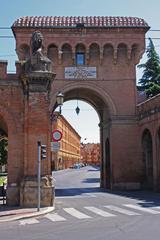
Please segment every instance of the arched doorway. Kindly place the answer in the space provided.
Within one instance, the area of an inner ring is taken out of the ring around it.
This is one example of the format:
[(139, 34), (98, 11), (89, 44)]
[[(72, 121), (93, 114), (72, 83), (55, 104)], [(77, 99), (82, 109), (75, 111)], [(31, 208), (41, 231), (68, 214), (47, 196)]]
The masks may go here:
[(157, 190), (160, 190), (160, 126), (157, 132), (157, 136), (156, 134), (157, 140), (156, 152), (157, 160), (157, 188), (156, 186)]
[[(99, 122), (100, 120), (98, 115), (94, 108), (89, 104), (84, 101), (78, 100), (69, 100), (71, 101), (66, 101), (63, 105), (62, 109), (62, 113), (65, 118), (71, 125), (76, 132), (80, 137), (79, 141), (80, 143), (80, 151), (77, 148), (77, 152), (81, 152), (80, 153), (80, 159), (76, 159), (74, 160), (83, 164), (93, 166), (99, 168), (100, 162), (100, 141), (99, 126)], [(76, 144), (76, 140), (74, 137), (74, 140), (72, 144)], [(70, 132), (72, 132), (72, 128), (70, 128)], [(64, 128), (63, 132), (66, 132)], [(78, 107), (78, 112), (77, 110)], [(63, 138), (62, 141), (63, 143)]]
[(0, 114), (0, 198), (3, 198), (3, 204), (5, 203), (4, 198), (5, 200), (5, 191), (7, 183), (7, 171), (8, 153), (8, 129), (6, 124), (2, 116)]
[(152, 137), (150, 131), (147, 129), (145, 129), (143, 133), (142, 139), (143, 155), (144, 172), (143, 187), (146, 189), (153, 189), (153, 154)]
[(2, 173), (7, 171), (7, 166), (8, 150), (8, 139), (7, 132), (5, 132), (1, 127), (0, 129), (0, 172)]
[(157, 136), (158, 140), (157, 150), (158, 156), (158, 161), (160, 164), (160, 127), (159, 127)]
[(106, 186), (107, 188), (111, 188), (111, 170), (110, 155), (110, 147), (109, 138), (107, 138), (105, 144), (106, 163)]
[[(111, 98), (105, 93), (103, 93), (103, 89), (99, 90), (97, 86), (96, 87), (85, 85), (85, 82), (82, 83), (84, 84), (80, 83), (67, 86), (65, 86), (60, 90), (63, 92), (64, 96), (64, 102), (71, 100), (75, 100), (75, 99), (84, 101), (91, 105), (95, 110), (97, 113), (99, 117), (100, 145), (101, 158), (100, 167), (100, 186), (102, 187), (106, 187), (110, 188), (111, 165), (110, 156), (110, 144), (106, 144), (106, 140), (108, 137), (108, 141), (109, 143), (110, 123), (110, 119), (112, 114), (115, 114), (116, 110)], [(90, 124), (88, 123), (93, 120), (91, 119), (86, 119), (86, 124)], [(106, 184), (106, 179), (105, 179), (108, 174), (109, 177)], [(51, 99), (55, 99), (53, 94)], [(51, 107), (53, 108), (54, 102), (53, 102)]]
[(2, 116), (0, 114), (0, 170), (1, 174), (3, 172), (7, 172), (7, 166), (8, 150), (8, 130), (7, 125), (4, 120)]

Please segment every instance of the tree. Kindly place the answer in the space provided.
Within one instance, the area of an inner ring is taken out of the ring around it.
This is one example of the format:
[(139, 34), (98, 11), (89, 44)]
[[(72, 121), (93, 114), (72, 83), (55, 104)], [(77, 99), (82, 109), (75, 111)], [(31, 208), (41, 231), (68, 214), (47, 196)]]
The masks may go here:
[(6, 132), (2, 129), (0, 127), (0, 165), (4, 165), (7, 164), (8, 148), (8, 138)]
[(8, 149), (8, 142), (7, 138), (4, 137), (4, 138), (0, 140), (0, 164), (3, 165), (7, 164)]
[(146, 62), (146, 63), (138, 65), (138, 68), (144, 68), (142, 77), (143, 78), (139, 79), (139, 83), (142, 87), (145, 92), (146, 92), (147, 98), (152, 97), (160, 93), (160, 59), (156, 51), (153, 43), (151, 39), (149, 37), (149, 44), (146, 52), (147, 54), (148, 59)]

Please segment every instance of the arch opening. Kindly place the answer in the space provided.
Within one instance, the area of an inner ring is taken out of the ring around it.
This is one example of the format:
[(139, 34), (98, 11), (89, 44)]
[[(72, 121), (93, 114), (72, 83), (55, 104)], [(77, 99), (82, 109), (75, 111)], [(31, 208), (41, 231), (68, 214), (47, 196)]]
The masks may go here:
[(119, 62), (119, 63), (123, 64), (127, 62), (127, 45), (123, 43), (122, 43), (118, 45), (117, 52), (117, 58)]
[(53, 66), (57, 65), (58, 63), (58, 49), (56, 45), (54, 44), (52, 44), (48, 46), (47, 53), (48, 58), (53, 62)]
[(20, 47), (19, 52), (18, 56), (19, 54), (19, 59), (22, 60), (27, 60), (30, 56), (30, 48), (27, 44), (22, 44)]
[(153, 154), (152, 137), (150, 131), (147, 129), (145, 129), (143, 133), (142, 140), (143, 158), (143, 170), (144, 174), (143, 181), (143, 188), (148, 189), (153, 189)]
[(77, 44), (76, 49), (76, 65), (78, 66), (85, 65), (86, 61), (86, 49), (84, 45), (82, 44)]
[(106, 184), (107, 188), (109, 188), (110, 190), (111, 184), (111, 168), (110, 153), (110, 145), (109, 138), (107, 138), (105, 144), (106, 159)]
[(103, 63), (104, 65), (108, 65), (111, 66), (112, 64), (114, 52), (114, 49), (112, 45), (110, 44), (105, 44), (104, 46), (103, 59)]
[(160, 126), (157, 132), (157, 145), (156, 147), (157, 151), (157, 155), (156, 153), (157, 157), (157, 189), (159, 190), (160, 189), (159, 185), (160, 181)]
[(99, 62), (100, 56), (100, 48), (98, 44), (96, 43), (92, 43), (90, 46), (89, 50), (89, 54), (90, 64), (96, 64), (97, 62), (98, 60)]
[[(94, 110), (95, 111), (98, 118), (97, 128), (99, 133), (99, 143), (98, 141), (99, 155), (100, 179), (98, 187), (106, 188), (110, 188), (111, 186), (111, 170), (110, 149), (110, 129), (109, 131), (110, 126), (109, 121), (110, 123), (111, 110), (109, 106), (96, 91), (90, 90), (84, 87), (76, 87), (78, 88), (68, 89), (63, 91), (64, 97), (64, 104), (71, 101), (76, 100), (77, 104), (75, 104), (75, 108), (72, 112), (72, 118), (77, 117), (75, 111), (76, 107), (79, 101), (82, 101), (90, 105)], [(94, 119), (86, 114), (85, 123), (85, 125), (90, 125), (91, 123)], [(63, 163), (67, 161), (66, 160), (63, 156), (60, 156), (61, 160), (63, 166), (67, 166), (67, 165)], [(81, 135), (80, 131), (79, 134), (82, 138), (83, 142), (83, 139), (87, 139), (85, 135), (82, 136)], [(80, 160), (80, 162), (81, 160), (86, 157), (82, 156), (81, 155)], [(64, 109), (65, 110), (63, 105), (62, 110), (62, 116), (63, 114)], [(98, 165), (96, 162), (92, 165)], [(55, 170), (55, 162), (53, 165)], [(84, 143), (82, 147), (86, 146)], [(81, 113), (81, 108), (80, 111), (79, 116)], [(70, 164), (73, 160), (73, 158), (70, 162)], [(81, 162), (85, 164), (85, 161)], [(60, 163), (59, 161), (58, 159), (58, 163)], [(56, 112), (57, 108), (55, 111)], [(65, 133), (65, 128), (64, 131)], [(65, 142), (64, 145), (65, 147)]]
[[(3, 117), (0, 114), (0, 186), (3, 187), (7, 184), (7, 171), (8, 155), (8, 128), (6, 123)], [(3, 203), (4, 205), (4, 201), (3, 199)]]
[(69, 66), (67, 65), (72, 65), (72, 49), (71, 45), (70, 45), (66, 43), (66, 45), (65, 43), (62, 47), (62, 60), (63, 64)]

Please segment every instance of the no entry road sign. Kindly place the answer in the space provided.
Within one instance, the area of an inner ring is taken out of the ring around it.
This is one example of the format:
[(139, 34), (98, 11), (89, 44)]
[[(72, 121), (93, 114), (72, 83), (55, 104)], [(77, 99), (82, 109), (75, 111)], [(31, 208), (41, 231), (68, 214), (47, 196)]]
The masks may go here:
[(52, 140), (55, 142), (57, 142), (61, 140), (62, 138), (62, 132), (61, 131), (56, 129), (57, 130), (52, 131)]

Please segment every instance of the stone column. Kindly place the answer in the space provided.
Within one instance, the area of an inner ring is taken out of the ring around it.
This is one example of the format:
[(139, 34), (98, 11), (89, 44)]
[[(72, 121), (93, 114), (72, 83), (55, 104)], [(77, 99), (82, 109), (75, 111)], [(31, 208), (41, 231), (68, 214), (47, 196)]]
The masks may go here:
[(100, 65), (102, 65), (103, 61), (104, 48), (102, 46), (100, 49)]
[(50, 93), (50, 87), (51, 83), (55, 77), (55, 75), (52, 71), (51, 62), (42, 52), (40, 44), (34, 43), (37, 39), (42, 37), (38, 31), (32, 34), (37, 34), (37, 38), (33, 39), (32, 44), (32, 54), (30, 58), (26, 63), (24, 73), (22, 80), (24, 91), (24, 106), (25, 110), (24, 117), (24, 140), (25, 144), (24, 155), (24, 177), (21, 182), (20, 195), (20, 205), (24, 207), (37, 207), (37, 191), (38, 187), (37, 185), (38, 153), (38, 149), (37, 142), (39, 141), (43, 144), (47, 146), (47, 156), (45, 160), (41, 160), (41, 206), (52, 206), (54, 201), (54, 185), (51, 173), (51, 157), (50, 148), (51, 122), (49, 113)]
[(104, 188), (104, 162), (103, 158), (104, 160), (103, 155), (104, 157), (103, 148), (103, 143), (102, 145), (103, 141), (103, 123), (102, 120), (99, 124), (100, 132), (100, 144), (101, 142), (100, 147), (101, 158), (100, 167), (100, 187), (103, 188)]
[(76, 50), (74, 46), (72, 49), (72, 62), (74, 66), (75, 64), (75, 62), (76, 58), (75, 60)]
[(113, 60), (115, 65), (117, 63), (117, 59), (118, 55), (117, 54), (118, 50), (117, 47), (114, 47), (114, 49)]

